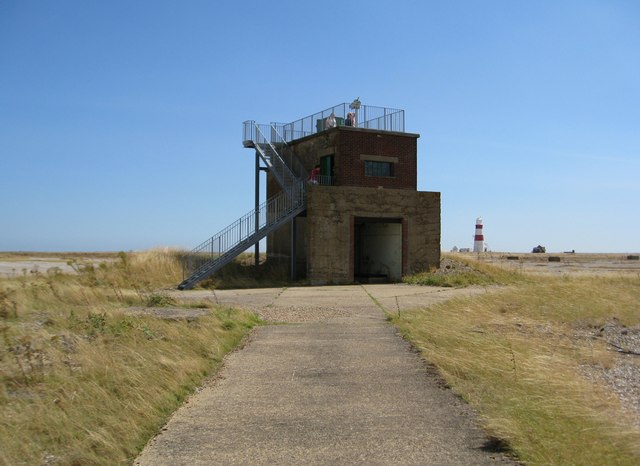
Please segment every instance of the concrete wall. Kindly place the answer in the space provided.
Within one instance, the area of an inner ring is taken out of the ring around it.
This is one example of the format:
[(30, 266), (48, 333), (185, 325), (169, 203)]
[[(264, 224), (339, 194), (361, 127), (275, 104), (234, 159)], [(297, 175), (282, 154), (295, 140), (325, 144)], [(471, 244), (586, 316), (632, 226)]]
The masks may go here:
[[(267, 236), (267, 244), (268, 260), (281, 262), (285, 264), (290, 264), (291, 246), (291, 223), (287, 224), (278, 229), (273, 233)], [(306, 277), (307, 262), (306, 243), (306, 224), (307, 218), (303, 216), (299, 216), (295, 218), (296, 224), (296, 278), (301, 279)]]
[(356, 217), (363, 217), (401, 219), (402, 229), (402, 273), (406, 274), (428, 269), (431, 265), (438, 267), (440, 259), (440, 192), (420, 192), (403, 189), (386, 189), (351, 187), (310, 186), (308, 191), (306, 248), (307, 252), (307, 277), (312, 284), (339, 283), (352, 283), (354, 275), (354, 222)]

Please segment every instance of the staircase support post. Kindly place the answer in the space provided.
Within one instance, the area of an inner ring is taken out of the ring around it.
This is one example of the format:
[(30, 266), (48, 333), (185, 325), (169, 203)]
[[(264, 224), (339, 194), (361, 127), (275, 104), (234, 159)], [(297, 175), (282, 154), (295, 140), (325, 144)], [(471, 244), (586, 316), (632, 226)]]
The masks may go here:
[(291, 280), (295, 282), (296, 276), (296, 218), (298, 217), (294, 217), (291, 221), (291, 251), (290, 256), (291, 260), (290, 267)]
[[(259, 215), (260, 195), (259, 191), (260, 185), (260, 159), (258, 151), (256, 149), (255, 158), (255, 223), (255, 232), (257, 233), (259, 229)], [(254, 264), (257, 269), (259, 265), (259, 240), (254, 247)]]

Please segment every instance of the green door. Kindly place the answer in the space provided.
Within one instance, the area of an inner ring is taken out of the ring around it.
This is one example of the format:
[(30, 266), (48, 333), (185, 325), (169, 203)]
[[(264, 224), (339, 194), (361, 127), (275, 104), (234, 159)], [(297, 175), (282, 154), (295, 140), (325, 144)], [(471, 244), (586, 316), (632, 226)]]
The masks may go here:
[(332, 155), (321, 157), (320, 170), (320, 184), (329, 185), (333, 185), (333, 178), (334, 158), (335, 157)]

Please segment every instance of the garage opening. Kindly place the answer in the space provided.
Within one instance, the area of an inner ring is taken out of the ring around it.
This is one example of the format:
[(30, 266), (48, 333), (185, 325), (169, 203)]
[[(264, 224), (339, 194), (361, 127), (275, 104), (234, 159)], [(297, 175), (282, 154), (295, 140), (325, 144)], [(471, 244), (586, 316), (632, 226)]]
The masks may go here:
[(362, 283), (389, 282), (401, 281), (402, 272), (402, 219), (355, 217), (354, 222), (354, 281)]

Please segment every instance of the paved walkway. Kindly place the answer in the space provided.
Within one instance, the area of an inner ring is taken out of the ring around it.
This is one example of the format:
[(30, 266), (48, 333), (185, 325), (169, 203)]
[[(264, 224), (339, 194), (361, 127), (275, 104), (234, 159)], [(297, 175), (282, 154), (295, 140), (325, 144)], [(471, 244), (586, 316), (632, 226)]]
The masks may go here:
[(265, 325), (256, 329), (243, 349), (229, 355), (218, 378), (190, 399), (185, 406), (177, 411), (160, 434), (150, 443), (136, 461), (137, 465), (282, 464), (491, 464), (507, 462), (502, 457), (483, 448), (487, 442), (470, 408), (442, 386), (432, 371), (386, 321), (380, 306), (396, 311), (483, 290), (446, 290), (395, 285), (371, 285), (252, 290), (180, 292), (183, 297), (197, 299), (207, 298), (256, 309), (269, 320), (299, 322), (286, 325)]

